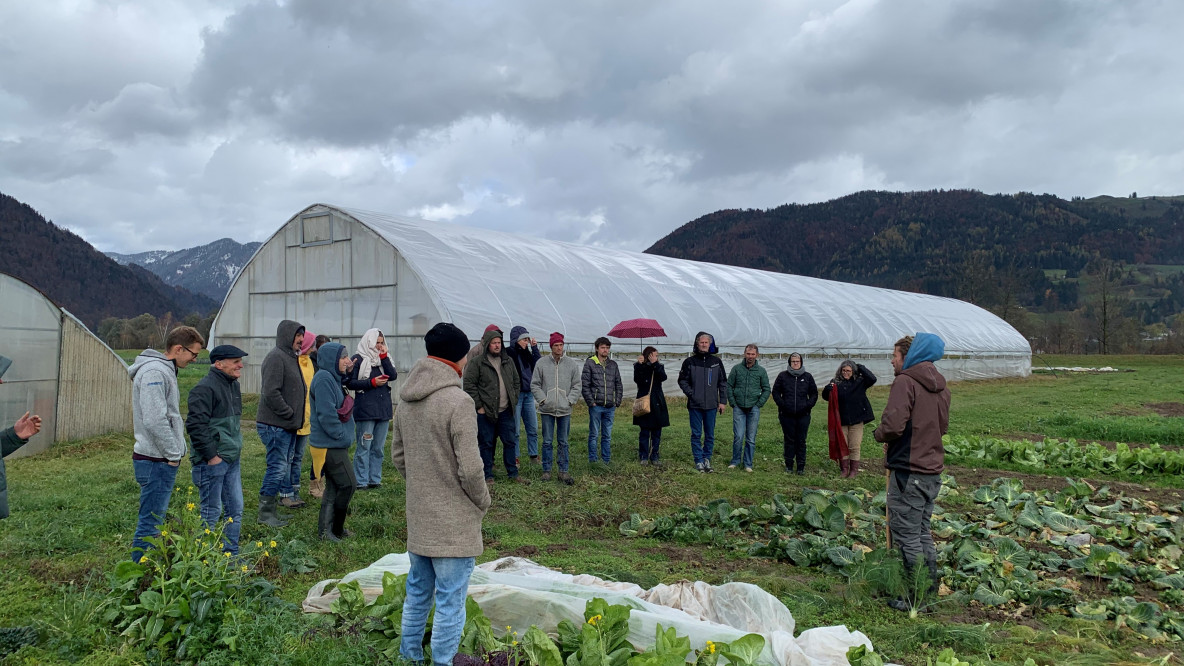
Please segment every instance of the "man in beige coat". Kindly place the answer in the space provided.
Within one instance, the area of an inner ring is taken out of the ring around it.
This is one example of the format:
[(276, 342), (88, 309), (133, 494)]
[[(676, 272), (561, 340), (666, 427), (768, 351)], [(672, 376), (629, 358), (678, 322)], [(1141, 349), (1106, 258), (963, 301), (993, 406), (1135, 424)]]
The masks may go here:
[(433, 664), (449, 666), (457, 651), (465, 621), (465, 603), (469, 579), (477, 557), (483, 552), (481, 521), (491, 502), (477, 440), (477, 416), (472, 398), (463, 390), (461, 378), (469, 346), (467, 335), (450, 323), (438, 323), (424, 337), (428, 357), (418, 361), (409, 373), (399, 395), (401, 401), (394, 416), (391, 456), (393, 463), (406, 482), (407, 547), (411, 564), (406, 583), (406, 596), (403, 610), (401, 653), (410, 662), (423, 662), (422, 639), (434, 596), (436, 605), (431, 643)]

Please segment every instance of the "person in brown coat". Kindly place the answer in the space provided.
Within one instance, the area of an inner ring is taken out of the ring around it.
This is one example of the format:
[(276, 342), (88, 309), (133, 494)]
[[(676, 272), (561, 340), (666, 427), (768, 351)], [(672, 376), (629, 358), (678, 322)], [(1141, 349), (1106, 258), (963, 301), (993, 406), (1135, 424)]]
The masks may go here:
[(482, 520), (491, 503), (477, 440), (477, 416), (472, 398), (463, 390), (461, 378), (469, 345), (466, 335), (452, 323), (438, 323), (424, 337), (428, 356), (414, 364), (399, 394), (401, 401), (394, 415), (391, 460), (406, 482), (407, 548), (411, 563), (406, 582), (406, 597), (403, 609), (401, 655), (412, 663), (423, 663), (423, 636), (434, 596), (436, 607), (431, 644), (434, 664), (451, 664), (458, 648), (466, 618), (465, 603), (469, 579), (477, 557), (483, 552)]
[[(941, 487), (940, 475), (944, 468), (944, 451), (942, 437), (948, 430), (951, 395), (945, 380), (934, 364), (944, 354), (944, 343), (937, 335), (919, 332), (916, 337), (906, 336), (895, 343), (892, 364), (896, 374), (887, 404), (882, 413), (880, 426), (874, 431), (874, 439), (885, 444), (886, 468), (890, 471), (887, 492), (888, 519), (892, 543), (900, 550), (908, 580), (922, 556), (928, 569), (932, 594), (939, 587), (937, 556), (930, 525), (935, 500)], [(899, 610), (911, 610), (916, 600), (897, 599), (888, 604)]]

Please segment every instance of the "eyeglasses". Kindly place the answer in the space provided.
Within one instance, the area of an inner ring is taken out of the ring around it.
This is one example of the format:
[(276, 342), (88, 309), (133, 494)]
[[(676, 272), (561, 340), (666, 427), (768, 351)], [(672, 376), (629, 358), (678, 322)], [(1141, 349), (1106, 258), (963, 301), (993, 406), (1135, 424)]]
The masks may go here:
[(190, 349), (186, 347), (182, 347), (185, 351), (192, 355), (192, 356), (195, 361), (199, 354), (199, 352), (195, 352)]

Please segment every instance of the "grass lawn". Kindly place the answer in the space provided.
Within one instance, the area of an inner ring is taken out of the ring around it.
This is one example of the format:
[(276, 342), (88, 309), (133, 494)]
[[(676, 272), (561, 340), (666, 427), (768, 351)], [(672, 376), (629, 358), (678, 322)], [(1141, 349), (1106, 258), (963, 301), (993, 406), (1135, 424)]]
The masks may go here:
[[(610, 469), (591, 469), (586, 460), (587, 414), (577, 411), (571, 431), (573, 487), (539, 481), (540, 469), (528, 462), (522, 442), (523, 475), (535, 482), (527, 487), (498, 482), (484, 526), (486, 549), (481, 561), (508, 555), (524, 556), (551, 567), (649, 586), (683, 579), (756, 583), (785, 601), (801, 629), (839, 623), (868, 634), (878, 650), (897, 663), (924, 664), (944, 647), (953, 647), (962, 659), (984, 663), (1047, 664), (1158, 663), (1175, 648), (1141, 641), (1130, 629), (1048, 613), (1013, 617), (981, 608), (939, 606), (937, 613), (911, 620), (876, 600), (848, 594), (840, 577), (723, 549), (621, 537), (617, 526), (636, 511), (652, 517), (724, 497), (735, 506), (766, 502), (776, 493), (794, 493), (804, 487), (883, 490), (881, 447), (865, 437), (864, 456), (873, 471), (853, 480), (838, 480), (836, 466), (825, 459), (825, 410), (816, 408), (810, 435), (807, 474), (801, 478), (782, 472), (780, 433), (772, 404), (765, 408), (758, 436), (755, 474), (726, 469), (731, 447), (731, 412), (717, 422), (716, 474), (702, 476), (692, 470), (685, 405), (672, 401), (672, 427), (663, 432), (662, 455), (668, 467), (658, 471), (636, 464), (636, 432), (625, 409), (618, 413), (613, 435), (614, 461)], [(139, 489), (130, 470), (131, 435), (117, 435), (60, 445), (36, 457), (7, 461), (12, 517), (0, 524), (0, 559), (7, 567), (0, 581), (0, 626), (39, 624), (42, 642), (6, 659), (3, 663), (69, 662), (88, 652), (84, 663), (142, 663), (150, 658), (109, 638), (78, 639), (98, 623), (86, 601), (105, 590), (105, 576), (128, 552), (136, 516)], [(1115, 366), (1135, 371), (1110, 374), (1036, 374), (1029, 378), (954, 384), (950, 435), (987, 435), (1006, 438), (1071, 438), (1184, 447), (1183, 357), (1089, 357), (1046, 357), (1049, 365)], [(246, 501), (242, 540), (304, 540), (320, 564), (313, 573), (272, 577), (285, 599), (297, 604), (316, 581), (340, 576), (405, 547), (404, 493), (396, 472), (387, 464), (382, 489), (357, 493), (348, 525), (357, 535), (341, 546), (315, 542), (315, 502), (296, 512), (289, 527), (271, 531), (254, 521), (255, 496), (262, 478), (264, 451), (253, 428), (245, 428), (243, 476)], [(331, 636), (313, 629), (323, 621), (290, 608), (259, 618), (241, 637), (241, 663), (375, 663), (375, 656), (355, 638)], [(1179, 500), (1184, 478), (1112, 478), (1112, 487)], [(961, 488), (1015, 472), (950, 466)], [(172, 507), (177, 510), (190, 484), (188, 461), (182, 463)], [(184, 394), (210, 367), (194, 364), (181, 373)], [(874, 387), (869, 396), (878, 415), (887, 397), (887, 387)], [(1040, 487), (1063, 485), (1064, 470), (1049, 470)], [(834, 368), (812, 367), (821, 382)], [(253, 418), (254, 395), (245, 411)]]

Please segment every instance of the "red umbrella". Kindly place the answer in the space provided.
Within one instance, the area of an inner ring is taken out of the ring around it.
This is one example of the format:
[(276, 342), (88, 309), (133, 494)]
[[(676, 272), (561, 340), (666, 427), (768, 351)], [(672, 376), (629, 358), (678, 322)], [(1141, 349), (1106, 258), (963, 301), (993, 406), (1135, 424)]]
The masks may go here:
[(639, 318), (620, 322), (609, 331), (607, 335), (612, 337), (623, 338), (639, 338), (643, 340), (648, 337), (666, 337), (666, 333), (661, 326), (656, 320), (650, 319)]

